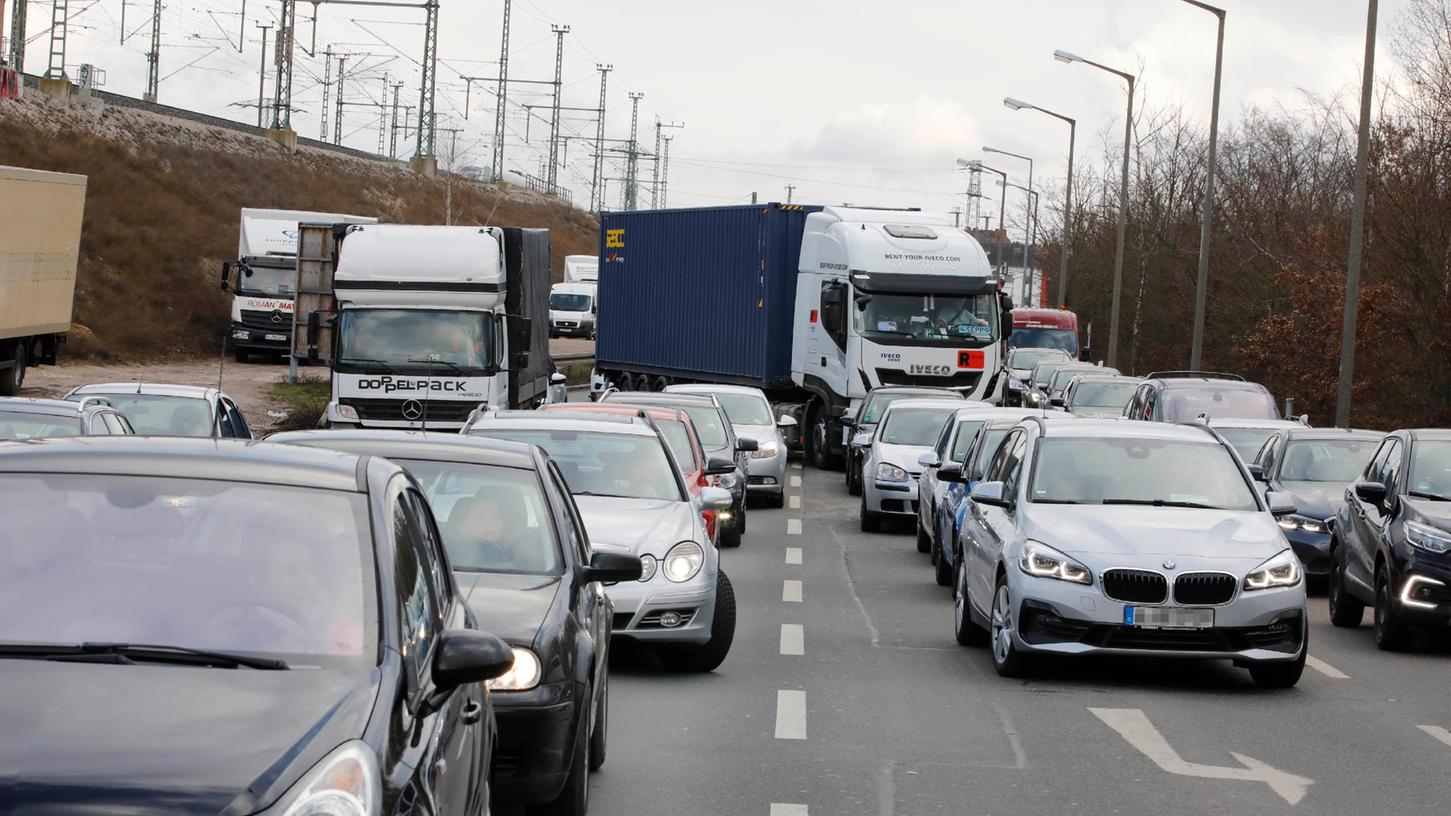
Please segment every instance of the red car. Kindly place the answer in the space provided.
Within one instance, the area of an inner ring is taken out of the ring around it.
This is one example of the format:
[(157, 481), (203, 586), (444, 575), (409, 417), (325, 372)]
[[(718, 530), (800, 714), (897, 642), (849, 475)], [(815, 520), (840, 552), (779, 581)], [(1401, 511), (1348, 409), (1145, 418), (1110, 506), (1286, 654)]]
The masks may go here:
[[(560, 411), (627, 416), (638, 416), (642, 411), (657, 425), (680, 469), (692, 499), (696, 499), (703, 487), (715, 486), (713, 478), (705, 473), (706, 459), (695, 429), (687, 413), (678, 409), (629, 405), (593, 403), (551, 403), (539, 407), (540, 411)], [(712, 540), (716, 540), (716, 510), (704, 509), (701, 514)]]

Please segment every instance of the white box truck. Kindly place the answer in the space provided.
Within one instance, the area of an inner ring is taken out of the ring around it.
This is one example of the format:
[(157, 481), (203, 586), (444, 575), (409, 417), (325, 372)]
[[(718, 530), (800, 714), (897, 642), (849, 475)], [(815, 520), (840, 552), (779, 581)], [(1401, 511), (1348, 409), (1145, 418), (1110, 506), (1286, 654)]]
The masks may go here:
[(291, 347), (291, 331), (299, 223), (378, 223), (376, 218), (333, 213), (257, 208), (242, 208), (237, 260), (223, 264), (221, 287), (234, 293), (227, 345), (238, 362), (246, 362), (251, 354), (286, 355)]
[(322, 422), (329, 427), (408, 428), (458, 430), (474, 409), (533, 407), (546, 399), (550, 373), (547, 332), (531, 328), (546, 321), (549, 274), (549, 235), (548, 230), (490, 227), (387, 225), (303, 226), (299, 247), (297, 328), (301, 332), (293, 354), (312, 360), (326, 359), (331, 369), (332, 394)]
[(592, 255), (569, 255), (564, 257), (564, 282), (575, 283), (597, 283), (599, 266), (597, 257)]
[(29, 365), (55, 363), (58, 349), (71, 325), (79, 250), (87, 183), (85, 176), (0, 166), (0, 396), (17, 395)]

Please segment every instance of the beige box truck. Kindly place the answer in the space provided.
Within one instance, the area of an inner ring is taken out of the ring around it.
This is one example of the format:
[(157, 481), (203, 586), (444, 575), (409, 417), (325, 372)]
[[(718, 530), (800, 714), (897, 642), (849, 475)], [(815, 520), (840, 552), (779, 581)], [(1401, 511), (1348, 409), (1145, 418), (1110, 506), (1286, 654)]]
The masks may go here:
[(57, 350), (71, 324), (78, 257), (87, 181), (85, 176), (0, 166), (0, 397), (17, 394), (29, 365), (55, 362)]

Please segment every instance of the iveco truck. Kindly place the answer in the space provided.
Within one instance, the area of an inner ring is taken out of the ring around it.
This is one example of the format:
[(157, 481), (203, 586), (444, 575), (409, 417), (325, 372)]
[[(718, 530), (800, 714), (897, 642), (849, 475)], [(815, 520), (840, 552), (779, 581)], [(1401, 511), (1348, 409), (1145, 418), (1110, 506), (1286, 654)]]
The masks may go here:
[(1012, 303), (1000, 293), (985, 252), (974, 238), (954, 225), (951, 215), (901, 210), (771, 204), (763, 205), (608, 213), (601, 215), (600, 277), (594, 389), (658, 390), (676, 382), (738, 383), (762, 387), (781, 413), (790, 413), (799, 421), (807, 454), (821, 467), (837, 463), (847, 435), (840, 421), (874, 386), (914, 384), (950, 388), (976, 400), (994, 392)]
[(286, 355), (290, 348), (299, 223), (376, 223), (378, 219), (343, 214), (255, 208), (242, 208), (237, 260), (222, 264), (221, 289), (232, 291), (231, 322), (227, 343), (237, 362), (246, 362), (251, 354)]
[(532, 407), (545, 401), (550, 375), (547, 332), (531, 328), (546, 321), (549, 277), (549, 231), (491, 227), (385, 225), (303, 226), (297, 277), (299, 338), (294, 353), (309, 360), (325, 359), (331, 370), (332, 395), (323, 420), (330, 427), (404, 428), (458, 430), (475, 409)]

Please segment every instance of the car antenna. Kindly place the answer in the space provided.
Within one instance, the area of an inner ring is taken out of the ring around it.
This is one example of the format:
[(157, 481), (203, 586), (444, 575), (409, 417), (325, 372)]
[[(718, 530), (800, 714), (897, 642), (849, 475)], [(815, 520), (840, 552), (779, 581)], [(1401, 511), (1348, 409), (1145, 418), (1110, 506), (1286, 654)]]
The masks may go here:
[[(222, 387), (222, 382), (225, 364), (226, 352), (226, 338), (224, 337), (222, 341), (221, 353), (219, 357), (219, 363), (217, 383), (217, 388), (219, 392)], [(138, 395), (140, 392), (140, 383), (138, 379)]]

